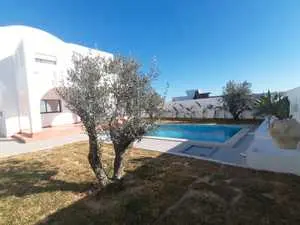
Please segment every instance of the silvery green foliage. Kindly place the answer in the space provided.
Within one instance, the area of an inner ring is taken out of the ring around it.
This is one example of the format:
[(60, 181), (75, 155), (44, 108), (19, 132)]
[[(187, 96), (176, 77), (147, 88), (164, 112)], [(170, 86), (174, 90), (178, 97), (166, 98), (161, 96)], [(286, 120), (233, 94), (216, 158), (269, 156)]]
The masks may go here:
[[(91, 126), (96, 126), (99, 132), (104, 133), (101, 125), (106, 124), (112, 125), (119, 134), (132, 140), (139, 138), (149, 129), (153, 126), (155, 120), (159, 117), (163, 107), (164, 99), (156, 92), (152, 86), (152, 82), (158, 75), (158, 71), (154, 63), (148, 73), (141, 72), (139, 64), (133, 59), (119, 56), (109, 59), (105, 59), (100, 57), (75, 55), (73, 57), (74, 67), (69, 70), (67, 78), (58, 89), (58, 93), (65, 101), (69, 109), (80, 117), (87, 130)], [(122, 124), (118, 122), (122, 120)]]
[(154, 63), (147, 74), (140, 71), (141, 67), (134, 59), (119, 56), (109, 59), (105, 59), (100, 57), (75, 55), (73, 59), (74, 67), (68, 71), (68, 77), (57, 90), (59, 94), (65, 101), (69, 109), (80, 117), (89, 136), (89, 144), (90, 150), (88, 158), (91, 166), (98, 179), (103, 185), (107, 184), (107, 179), (101, 163), (101, 152), (99, 148), (99, 142), (106, 140), (108, 135), (114, 146), (115, 155), (114, 166), (114, 178), (119, 178), (121, 173), (122, 158), (123, 154), (127, 148), (134, 140), (139, 139), (149, 130), (153, 128), (157, 119), (160, 115), (163, 109), (164, 99), (156, 92), (152, 86), (152, 81), (158, 76), (158, 71)]
[(79, 54), (73, 56), (73, 68), (68, 70), (68, 75), (57, 90), (59, 94), (64, 100), (69, 109), (80, 117), (87, 130), (90, 126), (96, 126), (97, 129), (102, 127), (98, 126), (107, 122), (110, 104), (109, 88), (107, 84), (111, 77), (103, 68), (107, 60), (98, 56), (96, 57), (90, 55), (86, 56), (78, 55)]
[(155, 64), (153, 64), (148, 73), (141, 72), (141, 67), (135, 59), (117, 56), (113, 59), (111, 59), (106, 68), (107, 73), (114, 74), (116, 75), (114, 80), (109, 84), (111, 97), (112, 98), (111, 105), (112, 112), (110, 115), (110, 132), (112, 141), (119, 144), (127, 147), (132, 142), (137, 139), (140, 139), (148, 130), (152, 128), (155, 122), (162, 112), (164, 100), (154, 89), (152, 86), (152, 82), (158, 75), (158, 71)]
[(105, 71), (104, 68), (107, 62), (104, 58), (91, 56), (73, 55), (73, 67), (68, 70), (68, 74), (65, 80), (63, 80), (61, 86), (57, 88), (57, 92), (66, 103), (66, 105), (71, 111), (79, 116), (84, 126), (89, 138), (89, 147), (88, 160), (93, 171), (101, 186), (108, 185), (109, 181), (104, 169), (101, 159), (101, 145), (99, 145), (99, 140), (98, 135), (102, 130), (102, 125), (107, 123), (110, 110), (110, 89), (107, 84), (111, 79), (112, 76)]
[(251, 83), (250, 83), (246, 81), (240, 83), (233, 81), (229, 81), (223, 89), (223, 95), (222, 100), (224, 108), (230, 112), (235, 120), (238, 120), (243, 112), (247, 110), (250, 110), (253, 106), (254, 100), (251, 89)]
[(110, 90), (111, 104), (110, 108), (112, 109), (109, 122), (109, 131), (111, 140), (113, 144), (115, 153), (113, 179), (119, 179), (122, 175), (122, 167), (123, 155), (128, 147), (136, 140), (141, 138), (145, 133), (154, 127), (155, 122), (162, 112), (164, 100), (154, 89), (152, 86), (152, 81), (157, 77), (158, 73), (155, 65), (151, 67), (148, 73), (141, 72), (139, 64), (134, 59), (117, 56), (108, 63), (106, 67), (107, 73), (115, 75), (115, 79), (110, 82), (109, 88)]

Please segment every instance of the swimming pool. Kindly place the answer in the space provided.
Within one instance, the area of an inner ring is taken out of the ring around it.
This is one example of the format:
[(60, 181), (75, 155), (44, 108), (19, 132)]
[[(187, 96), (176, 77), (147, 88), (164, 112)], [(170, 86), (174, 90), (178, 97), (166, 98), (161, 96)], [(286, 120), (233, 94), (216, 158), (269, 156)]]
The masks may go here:
[(161, 124), (154, 130), (146, 134), (146, 136), (160, 137), (167, 138), (185, 139), (195, 141), (216, 142), (220, 143), (224, 143), (241, 130), (241, 127), (232, 125), (215, 125), (193, 124)]

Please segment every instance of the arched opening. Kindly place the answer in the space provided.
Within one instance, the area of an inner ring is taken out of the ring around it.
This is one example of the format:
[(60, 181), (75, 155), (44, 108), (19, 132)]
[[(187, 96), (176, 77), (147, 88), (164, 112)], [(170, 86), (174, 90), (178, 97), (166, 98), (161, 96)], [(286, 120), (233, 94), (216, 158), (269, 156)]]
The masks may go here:
[(49, 127), (63, 125), (76, 123), (80, 122), (80, 118), (75, 114), (73, 113), (67, 108), (65, 103), (56, 92), (54, 87), (47, 92), (46, 92), (40, 100), (40, 104), (41, 122), (42, 127)]

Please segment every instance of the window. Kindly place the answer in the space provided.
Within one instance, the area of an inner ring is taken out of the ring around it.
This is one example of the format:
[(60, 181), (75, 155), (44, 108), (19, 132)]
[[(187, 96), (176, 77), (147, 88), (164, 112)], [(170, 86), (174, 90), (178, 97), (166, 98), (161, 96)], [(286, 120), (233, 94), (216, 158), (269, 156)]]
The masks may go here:
[(37, 58), (35, 58), (35, 61), (41, 63), (53, 64), (56, 65), (56, 61), (52, 60)]
[(57, 60), (55, 56), (43, 54), (41, 53), (36, 53), (35, 56), (35, 61), (41, 63), (51, 64), (55, 65), (57, 64)]
[(61, 101), (59, 100), (47, 100), (43, 99), (42, 101), (41, 99), (40, 106), (40, 112), (43, 113), (57, 113), (62, 112), (61, 107)]

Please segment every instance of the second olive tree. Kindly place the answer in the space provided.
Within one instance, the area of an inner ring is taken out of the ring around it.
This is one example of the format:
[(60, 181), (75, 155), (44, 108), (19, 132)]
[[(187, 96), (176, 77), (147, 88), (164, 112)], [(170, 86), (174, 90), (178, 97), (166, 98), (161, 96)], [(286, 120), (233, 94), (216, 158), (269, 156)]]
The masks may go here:
[(120, 179), (123, 169), (122, 165), (124, 153), (135, 140), (139, 139), (148, 131), (153, 128), (155, 123), (163, 109), (163, 98), (156, 92), (152, 86), (152, 81), (157, 77), (158, 73), (156, 67), (153, 65), (148, 73), (141, 72), (141, 67), (135, 59), (118, 56), (109, 62), (107, 67), (108, 73), (113, 74), (114, 78), (109, 86), (110, 90), (112, 105), (112, 112), (109, 121), (109, 134), (115, 151), (114, 168), (113, 179)]
[(222, 99), (224, 108), (230, 112), (235, 120), (238, 120), (243, 112), (252, 108), (254, 100), (252, 94), (251, 88), (251, 84), (249, 82), (245, 81), (240, 83), (238, 82), (233, 81), (229, 81), (223, 89), (223, 94)]

